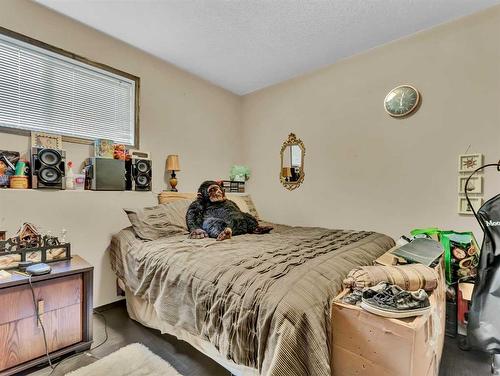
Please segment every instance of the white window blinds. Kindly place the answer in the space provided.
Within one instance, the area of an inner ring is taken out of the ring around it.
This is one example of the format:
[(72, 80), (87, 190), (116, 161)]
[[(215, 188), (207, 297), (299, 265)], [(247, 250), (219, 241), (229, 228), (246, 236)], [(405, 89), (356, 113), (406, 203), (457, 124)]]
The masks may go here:
[(67, 57), (0, 34), (0, 127), (31, 131), (38, 131), (91, 140), (102, 138), (129, 145), (135, 145), (135, 81)]

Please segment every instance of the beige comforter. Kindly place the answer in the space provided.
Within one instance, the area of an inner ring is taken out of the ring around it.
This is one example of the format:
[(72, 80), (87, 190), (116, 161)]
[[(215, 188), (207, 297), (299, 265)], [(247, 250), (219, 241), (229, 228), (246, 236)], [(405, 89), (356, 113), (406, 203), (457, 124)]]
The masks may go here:
[(369, 264), (395, 244), (391, 238), (377, 233), (333, 230), (318, 228), (292, 227), (277, 225), (271, 234), (238, 236), (227, 241), (217, 242), (212, 239), (193, 240), (182, 234), (147, 242), (137, 239), (129, 227), (113, 237), (110, 249), (112, 268), (134, 294), (153, 304), (160, 319), (212, 343), (224, 357), (237, 363), (258, 369), (261, 375), (299, 376), (310, 375), (330, 376), (330, 322), (329, 317), (331, 300), (340, 291), (342, 280), (353, 267)]

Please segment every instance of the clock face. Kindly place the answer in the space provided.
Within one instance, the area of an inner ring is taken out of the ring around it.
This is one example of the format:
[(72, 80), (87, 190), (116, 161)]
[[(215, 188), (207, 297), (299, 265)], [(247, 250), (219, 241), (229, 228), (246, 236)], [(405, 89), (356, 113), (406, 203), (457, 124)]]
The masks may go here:
[(419, 103), (420, 96), (417, 90), (411, 86), (407, 85), (403, 85), (395, 88), (389, 92), (385, 98), (384, 103), (385, 110), (393, 117), (400, 117), (405, 116), (409, 114), (415, 110)]

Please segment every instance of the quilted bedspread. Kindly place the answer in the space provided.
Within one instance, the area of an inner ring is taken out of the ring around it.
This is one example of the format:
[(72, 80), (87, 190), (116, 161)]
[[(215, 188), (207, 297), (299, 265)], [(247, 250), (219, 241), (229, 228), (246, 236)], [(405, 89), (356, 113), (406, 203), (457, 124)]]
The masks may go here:
[(221, 243), (211, 239), (193, 240), (181, 234), (146, 242), (136, 238), (132, 229), (125, 229), (113, 237), (110, 248), (112, 268), (134, 294), (152, 303), (159, 318), (213, 344), (224, 357), (237, 363), (258, 369), (261, 375), (278, 376), (330, 375), (330, 341), (331, 337), (330, 312), (331, 301), (340, 290), (342, 280), (352, 268), (369, 264), (395, 244), (388, 236), (372, 232), (333, 230), (319, 228), (276, 225), (270, 234), (237, 236)]

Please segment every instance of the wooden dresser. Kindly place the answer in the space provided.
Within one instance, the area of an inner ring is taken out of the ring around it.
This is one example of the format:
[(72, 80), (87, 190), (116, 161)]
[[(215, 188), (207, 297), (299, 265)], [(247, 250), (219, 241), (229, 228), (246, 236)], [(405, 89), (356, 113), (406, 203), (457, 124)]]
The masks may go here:
[[(92, 342), (92, 307), (93, 267), (79, 256), (75, 256), (70, 260), (51, 263), (52, 273), (32, 278), (36, 301), (46, 333), (49, 351), (52, 358), (71, 352), (89, 349)], [(45, 351), (42, 329), (37, 320), (31, 291), (27, 277), (15, 274), (5, 279), (0, 279), (0, 376), (11, 375), (39, 364), (46, 362)]]

